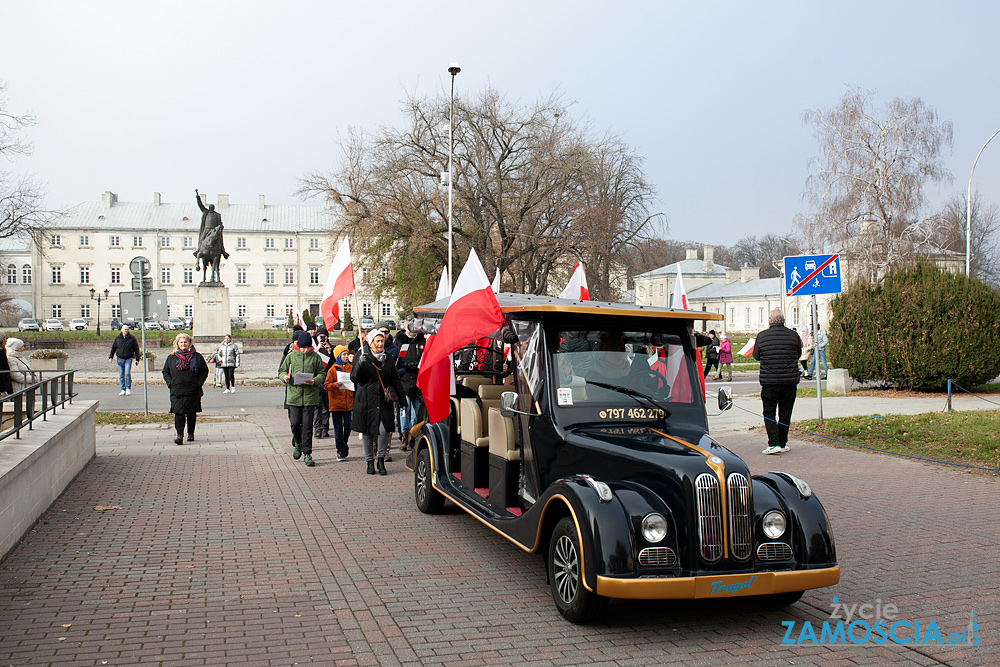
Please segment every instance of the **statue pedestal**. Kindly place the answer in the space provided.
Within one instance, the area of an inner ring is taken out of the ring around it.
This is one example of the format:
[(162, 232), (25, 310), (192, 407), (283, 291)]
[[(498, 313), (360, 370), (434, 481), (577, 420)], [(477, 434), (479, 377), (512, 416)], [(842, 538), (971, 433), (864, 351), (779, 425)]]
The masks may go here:
[(223, 285), (207, 285), (203, 283), (196, 288), (193, 311), (193, 336), (196, 346), (200, 343), (219, 343), (225, 335), (231, 335), (231, 323), (229, 290)]

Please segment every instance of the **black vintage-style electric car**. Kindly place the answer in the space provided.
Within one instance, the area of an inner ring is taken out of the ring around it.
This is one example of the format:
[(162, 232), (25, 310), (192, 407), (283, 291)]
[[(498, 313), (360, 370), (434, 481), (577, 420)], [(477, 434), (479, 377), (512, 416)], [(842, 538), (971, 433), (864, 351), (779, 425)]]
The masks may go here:
[[(524, 550), (545, 556), (549, 583), (557, 609), (568, 620), (582, 623), (598, 618), (610, 599), (684, 599), (753, 596), (780, 605), (797, 601), (804, 590), (835, 584), (839, 579), (832, 528), (823, 507), (806, 482), (782, 471), (752, 475), (744, 461), (709, 437), (707, 413), (695, 356), (694, 321), (722, 319), (711, 313), (502, 293), (497, 296), (506, 321), (498, 332), (455, 355), (459, 386), (448, 420), (422, 425), (406, 464), (414, 473), (416, 505), (423, 513), (438, 513), (447, 499)], [(434, 334), (448, 303), (445, 299), (416, 309), (418, 329)], [(729, 408), (728, 391), (720, 391), (719, 407)]]

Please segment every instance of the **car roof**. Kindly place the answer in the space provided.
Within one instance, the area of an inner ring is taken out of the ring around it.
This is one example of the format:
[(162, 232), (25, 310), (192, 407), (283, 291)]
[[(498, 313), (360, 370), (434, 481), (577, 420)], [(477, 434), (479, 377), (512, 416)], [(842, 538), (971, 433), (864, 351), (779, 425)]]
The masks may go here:
[[(716, 313), (612, 302), (575, 300), (546, 296), (509, 293), (497, 293), (496, 297), (501, 309), (505, 314), (518, 313), (561, 313), (600, 317), (614, 316), (643, 317), (651, 317), (690, 320), (724, 320), (724, 315)], [(427, 317), (443, 314), (450, 301), (449, 297), (414, 308), (415, 313)]]

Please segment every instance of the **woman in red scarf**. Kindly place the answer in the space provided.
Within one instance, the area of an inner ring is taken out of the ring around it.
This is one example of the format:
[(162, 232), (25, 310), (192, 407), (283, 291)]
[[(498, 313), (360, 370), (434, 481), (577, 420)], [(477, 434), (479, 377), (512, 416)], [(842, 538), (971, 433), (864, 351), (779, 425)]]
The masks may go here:
[(204, 357), (194, 349), (192, 337), (184, 332), (176, 336), (174, 342), (174, 352), (167, 357), (162, 370), (162, 374), (170, 393), (170, 412), (174, 414), (176, 437), (174, 441), (176, 445), (182, 445), (185, 426), (187, 422), (187, 438), (189, 442), (194, 440), (196, 413), (202, 412), (201, 401), (203, 393), (202, 387), (208, 376), (208, 368)]

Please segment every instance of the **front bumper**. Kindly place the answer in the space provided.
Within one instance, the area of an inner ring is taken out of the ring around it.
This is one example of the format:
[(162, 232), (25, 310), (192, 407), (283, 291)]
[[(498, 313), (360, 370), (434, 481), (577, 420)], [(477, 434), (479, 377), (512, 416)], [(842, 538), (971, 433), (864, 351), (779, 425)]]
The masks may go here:
[(839, 566), (822, 569), (734, 574), (725, 575), (670, 578), (653, 577), (641, 578), (597, 577), (596, 594), (608, 597), (624, 599), (713, 599), (793, 592), (833, 585), (839, 582)]

